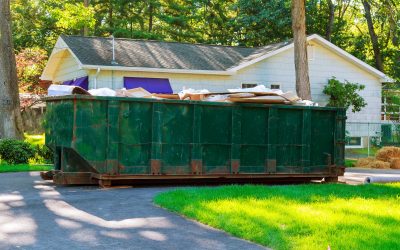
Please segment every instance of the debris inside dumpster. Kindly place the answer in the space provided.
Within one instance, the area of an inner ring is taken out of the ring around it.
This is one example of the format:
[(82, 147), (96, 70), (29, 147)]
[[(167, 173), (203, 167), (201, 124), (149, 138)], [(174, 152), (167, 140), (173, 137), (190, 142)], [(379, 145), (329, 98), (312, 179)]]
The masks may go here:
[(209, 90), (205, 89), (197, 90), (190, 88), (185, 88), (184, 86), (184, 89), (178, 93), (180, 99), (183, 100), (198, 100), (196, 101), (204, 100), (207, 95), (211, 94)]
[(151, 93), (144, 89), (140, 87), (138, 88), (131, 89), (127, 90), (126, 88), (121, 89), (116, 91), (116, 96), (123, 97), (131, 97), (142, 98), (151, 97), (152, 95)]
[(92, 89), (88, 91), (91, 95), (96, 96), (116, 96), (116, 91), (109, 88), (101, 88), (97, 89)]
[(90, 93), (84, 89), (78, 86), (62, 85), (51, 84), (48, 89), (48, 96), (56, 96), (71, 95), (75, 94), (86, 95), (90, 95)]
[(165, 99), (180, 100), (195, 101), (218, 102), (258, 103), (267, 104), (280, 104), (306, 106), (318, 106), (318, 103), (315, 103), (309, 100), (303, 100), (294, 93), (290, 91), (284, 92), (279, 89), (272, 89), (268, 88), (263, 85), (258, 85), (252, 88), (244, 88), (228, 89), (227, 92), (212, 92), (206, 89), (201, 89), (183, 88), (183, 90), (175, 94), (163, 94), (151, 93), (142, 87), (131, 89), (122, 89), (114, 90), (107, 88), (92, 89), (88, 91), (76, 86), (60, 85), (51, 85), (49, 89), (49, 95), (60, 95), (81, 94), (97, 96), (112, 96), (134, 98), (144, 98)]

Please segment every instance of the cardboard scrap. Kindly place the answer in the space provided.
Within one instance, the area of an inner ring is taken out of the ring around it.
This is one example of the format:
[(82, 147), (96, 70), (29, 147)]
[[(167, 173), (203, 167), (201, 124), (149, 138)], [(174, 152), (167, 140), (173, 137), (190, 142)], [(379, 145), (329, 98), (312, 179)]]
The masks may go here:
[(289, 102), (287, 99), (280, 96), (258, 96), (254, 97), (244, 98), (233, 97), (229, 97), (229, 100), (233, 102), (251, 103), (255, 103), (274, 104), (290, 104), (290, 100)]
[(123, 97), (131, 97), (140, 98), (151, 97), (152, 95), (151, 93), (144, 89), (140, 87), (139, 88), (135, 88), (127, 90), (128, 89), (121, 89), (116, 91), (116, 96)]

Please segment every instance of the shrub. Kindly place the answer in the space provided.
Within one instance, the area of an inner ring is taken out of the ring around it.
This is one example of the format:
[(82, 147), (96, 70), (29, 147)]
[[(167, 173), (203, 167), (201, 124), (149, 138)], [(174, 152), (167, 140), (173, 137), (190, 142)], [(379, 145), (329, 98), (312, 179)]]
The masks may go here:
[(37, 160), (37, 164), (48, 164), (53, 163), (53, 152), (50, 148), (45, 145), (37, 145), (36, 148), (36, 153), (35, 157)]
[(24, 164), (28, 163), (29, 159), (35, 156), (35, 149), (28, 143), (23, 141), (12, 139), (2, 139), (4, 140), (0, 140), (0, 156), (2, 159), (10, 164)]
[(366, 86), (355, 83), (352, 83), (345, 80), (345, 82), (341, 82), (334, 77), (331, 79), (329, 79), (328, 84), (324, 87), (323, 93), (329, 96), (330, 98), (329, 102), (327, 106), (338, 107), (342, 107), (347, 109), (352, 106), (352, 113), (358, 112), (367, 105), (364, 99), (358, 93), (358, 91), (362, 91)]

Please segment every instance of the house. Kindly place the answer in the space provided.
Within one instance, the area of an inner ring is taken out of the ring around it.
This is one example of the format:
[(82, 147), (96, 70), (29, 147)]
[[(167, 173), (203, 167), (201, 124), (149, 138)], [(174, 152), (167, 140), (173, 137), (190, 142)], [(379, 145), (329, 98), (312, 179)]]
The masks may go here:
[[(49, 80), (55, 83), (79, 85), (90, 89), (107, 87), (113, 89), (143, 87), (151, 92), (164, 93), (178, 92), (184, 87), (214, 91), (225, 91), (229, 88), (250, 87), (259, 84), (263, 84), (271, 88), (279, 88), (284, 91), (295, 90), (295, 77), (293, 43), (289, 42), (283, 42), (255, 48), (153, 41), (91, 37), (68, 36), (62, 35), (58, 39), (42, 75), (41, 80)], [(321, 105), (325, 105), (329, 98), (321, 92), (330, 78), (335, 77), (341, 81), (345, 80), (362, 84), (366, 86), (361, 93), (368, 104), (362, 111), (355, 114), (348, 111), (348, 122), (371, 122), (378, 123), (381, 119), (381, 97), (382, 83), (391, 80), (386, 75), (331, 43), (318, 35), (309, 35), (308, 39), (308, 54), (312, 99)], [(355, 142), (363, 142), (362, 137), (370, 136), (365, 129), (355, 129), (349, 131)], [(379, 125), (375, 133), (379, 133)]]

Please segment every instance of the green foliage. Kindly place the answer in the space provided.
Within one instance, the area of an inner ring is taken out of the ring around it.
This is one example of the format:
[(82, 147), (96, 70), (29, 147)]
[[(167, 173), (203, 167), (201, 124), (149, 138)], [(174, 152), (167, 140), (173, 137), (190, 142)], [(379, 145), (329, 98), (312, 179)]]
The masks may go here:
[(32, 135), (24, 134), (25, 140), (25, 142), (29, 143), (34, 149), (35, 153), (34, 157), (29, 160), (30, 165), (31, 164), (49, 164), (53, 163), (54, 155), (53, 150), (48, 147), (45, 144), (45, 136), (44, 134), (38, 135)]
[(45, 66), (47, 61), (47, 53), (45, 50), (35, 47), (37, 48), (27, 48), (23, 49), (16, 55), (17, 71), (18, 80), (19, 88), (20, 92), (25, 93), (29, 93), (42, 94), (47, 92), (47, 89), (42, 87), (40, 84), (40, 77)]
[(210, 226), (224, 230), (234, 236), (246, 239), (274, 249), (327, 249), (329, 245), (331, 249), (388, 249), (400, 249), (399, 232), (398, 228), (400, 215), (400, 183), (382, 185), (360, 185), (356, 186), (339, 184), (271, 186), (237, 185), (183, 189), (175, 190), (160, 194), (154, 198), (155, 203), (173, 212), (177, 212), (189, 218), (195, 219)]
[(0, 155), (1, 159), (9, 163), (10, 164), (23, 164), (28, 163), (29, 159), (35, 156), (35, 149), (28, 143), (23, 141), (12, 139), (2, 139), (4, 140), (0, 140)]
[(366, 86), (355, 83), (351, 83), (345, 80), (345, 82), (341, 82), (335, 78), (330, 78), (328, 84), (324, 88), (323, 93), (329, 96), (330, 98), (327, 106), (336, 107), (342, 107), (348, 109), (351, 105), (353, 113), (358, 112), (367, 105), (364, 99), (356, 92), (363, 90)]
[(64, 30), (68, 30), (72, 29), (81, 30), (86, 26), (90, 29), (94, 27), (95, 22), (94, 15), (94, 11), (93, 7), (85, 8), (84, 3), (76, 3), (74, 4), (66, 2), (62, 8), (57, 8), (53, 10), (53, 14), (55, 19), (57, 20), (55, 24), (57, 28), (60, 28)]
[[(275, 42), (285, 41), (292, 38), (291, 21), (291, 0), (156, 0), (138, 1), (120, 0), (116, 1), (104, 0), (90, 0), (90, 7), (84, 7), (82, 0), (16, 0), (11, 2), (11, 8), (13, 20), (13, 36), (16, 50), (20, 52), (24, 48), (38, 47), (50, 52), (53, 47), (58, 36), (63, 33), (70, 35), (83, 35), (83, 27), (89, 27), (89, 35), (125, 37), (133, 38), (206, 43), (229, 45), (261, 46)], [(331, 41), (360, 59), (374, 66), (374, 55), (362, 4), (358, 1), (338, 0), (333, 2), (333, 21)], [(381, 52), (384, 65), (384, 72), (400, 82), (400, 6), (399, 1), (370, 0), (371, 13)], [(328, 1), (306, 1), (307, 34), (317, 33), (324, 36), (328, 33), (330, 11)]]
[(49, 164), (53, 163), (53, 159), (54, 155), (52, 150), (48, 147), (45, 145), (37, 145), (35, 148), (35, 157), (32, 159), (31, 159), (30, 163), (41, 164)]
[(290, 13), (291, 9), (291, 1), (271, 0), (273, 1), (265, 0), (239, 0), (235, 6), (238, 13), (237, 17), (235, 19), (235, 29), (238, 36), (238, 41), (240, 45), (253, 46), (259, 46), (275, 42), (280, 42), (292, 37), (291, 22), (291, 17)]

